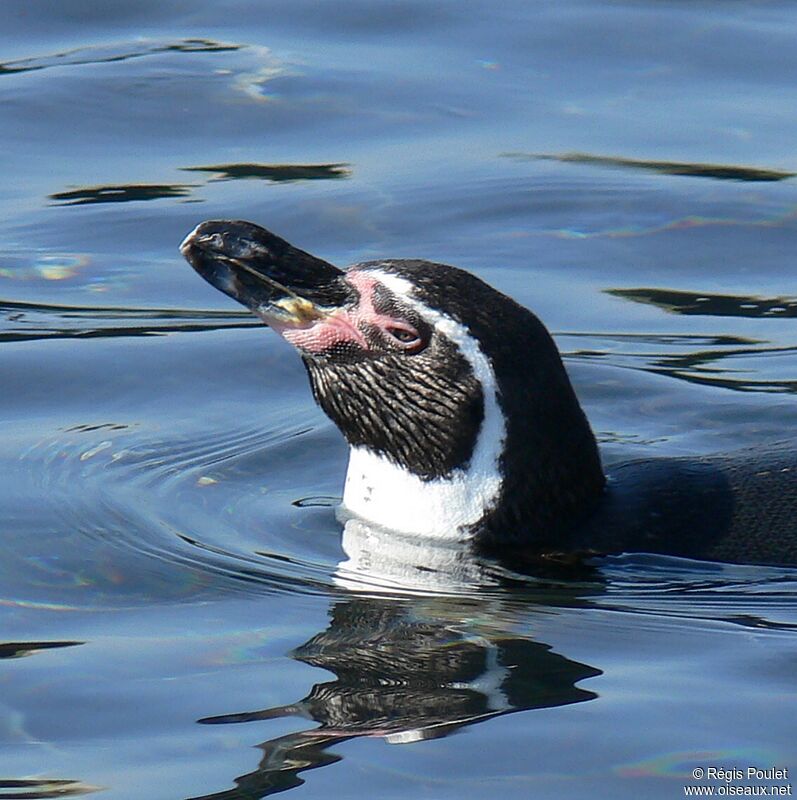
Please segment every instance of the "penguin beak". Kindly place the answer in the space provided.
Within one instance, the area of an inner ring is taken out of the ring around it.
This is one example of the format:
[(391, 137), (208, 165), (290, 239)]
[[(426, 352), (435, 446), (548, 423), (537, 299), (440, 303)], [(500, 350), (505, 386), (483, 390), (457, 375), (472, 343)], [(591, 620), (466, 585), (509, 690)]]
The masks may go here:
[(297, 248), (263, 228), (247, 221), (212, 220), (200, 223), (180, 245), (181, 252), (192, 267), (213, 286), (249, 308), (266, 322), (283, 328), (304, 327), (352, 301), (354, 292), (344, 279), (344, 273), (336, 267)]

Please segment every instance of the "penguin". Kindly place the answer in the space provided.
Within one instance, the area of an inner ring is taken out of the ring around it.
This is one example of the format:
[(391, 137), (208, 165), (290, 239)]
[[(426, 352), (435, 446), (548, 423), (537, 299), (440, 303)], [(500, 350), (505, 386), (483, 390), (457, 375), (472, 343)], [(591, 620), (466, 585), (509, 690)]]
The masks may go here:
[(358, 519), (377, 528), (461, 548), (479, 556), (544, 564), (568, 564), (619, 553), (650, 553), (716, 562), (797, 567), (797, 447), (790, 441), (706, 456), (654, 458), (628, 461), (603, 469), (596, 438), (581, 407), (550, 332), (532, 312), (465, 270), (424, 260), (386, 259), (355, 264), (344, 270), (299, 249), (260, 226), (247, 221), (213, 220), (200, 223), (179, 246), (188, 263), (209, 283), (242, 304), (297, 349), (305, 365), (314, 399), (347, 440), (350, 453), (340, 512), (343, 519)]

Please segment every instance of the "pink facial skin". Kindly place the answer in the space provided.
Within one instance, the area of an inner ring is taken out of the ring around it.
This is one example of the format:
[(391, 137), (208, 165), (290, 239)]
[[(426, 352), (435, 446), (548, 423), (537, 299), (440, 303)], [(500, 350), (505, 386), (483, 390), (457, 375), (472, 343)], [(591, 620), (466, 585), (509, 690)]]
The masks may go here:
[(417, 330), (406, 321), (376, 311), (373, 304), (374, 289), (379, 282), (366, 272), (354, 271), (347, 273), (346, 280), (359, 291), (360, 302), (354, 307), (336, 309), (323, 318), (299, 325), (292, 325), (263, 313), (263, 318), (273, 329), (294, 346), (309, 353), (320, 353), (339, 344), (352, 343), (366, 351), (374, 349), (364, 332), (375, 327), (383, 333), (386, 347), (412, 352), (422, 349), (423, 343)]

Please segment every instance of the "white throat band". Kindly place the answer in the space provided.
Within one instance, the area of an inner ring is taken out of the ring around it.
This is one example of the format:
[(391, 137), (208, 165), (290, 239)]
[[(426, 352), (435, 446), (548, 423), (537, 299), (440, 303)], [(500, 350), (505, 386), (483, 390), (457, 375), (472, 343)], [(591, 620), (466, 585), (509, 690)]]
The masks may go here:
[(367, 272), (410, 306), (438, 333), (455, 345), (469, 364), (483, 391), (484, 416), (467, 470), (454, 469), (448, 477), (425, 481), (399, 466), (387, 457), (361, 447), (351, 447), (343, 501), (344, 512), (393, 530), (441, 539), (459, 539), (495, 505), (501, 489), (500, 461), (506, 437), (505, 419), (498, 401), (496, 379), (490, 363), (467, 327), (424, 305), (412, 296), (412, 284), (404, 278), (376, 269)]

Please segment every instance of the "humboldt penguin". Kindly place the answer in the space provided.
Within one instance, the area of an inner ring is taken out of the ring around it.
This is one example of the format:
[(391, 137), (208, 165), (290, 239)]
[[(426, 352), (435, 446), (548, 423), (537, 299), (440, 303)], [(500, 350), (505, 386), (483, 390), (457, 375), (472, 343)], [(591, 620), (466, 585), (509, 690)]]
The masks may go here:
[(626, 552), (642, 552), (721, 562), (797, 566), (797, 446), (790, 442), (707, 456), (649, 458), (602, 467), (596, 439), (577, 398), (550, 333), (532, 312), (463, 269), (422, 260), (388, 259), (358, 263), (343, 270), (297, 248), (258, 225), (243, 221), (214, 220), (201, 223), (183, 242), (180, 250), (194, 269), (212, 285), (244, 305), (300, 352), (315, 400), (343, 434), (351, 449), (341, 509), (344, 514), (387, 530), (460, 546), (481, 555), (555, 563)]

